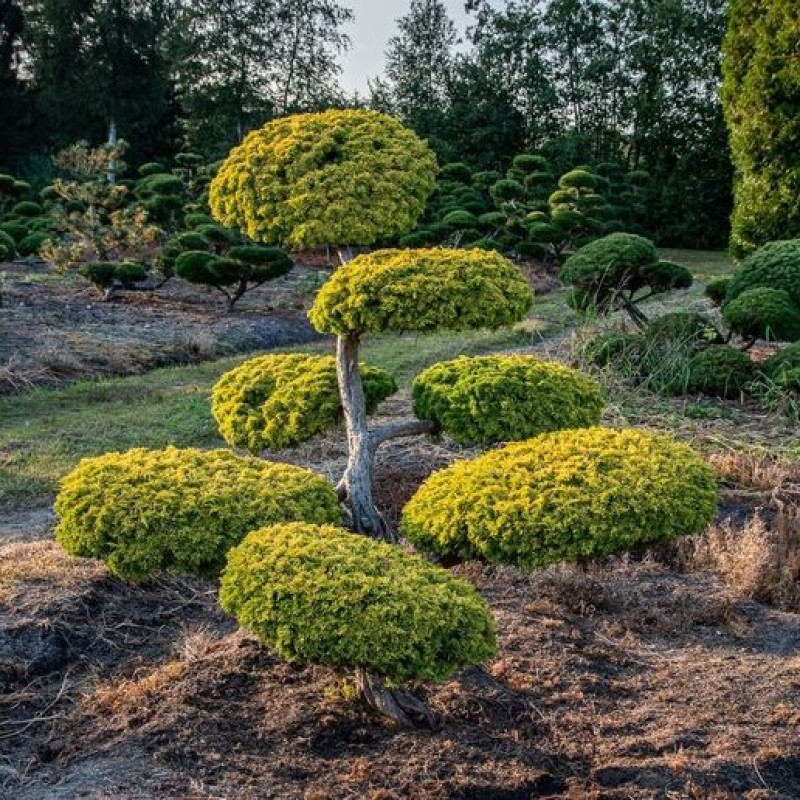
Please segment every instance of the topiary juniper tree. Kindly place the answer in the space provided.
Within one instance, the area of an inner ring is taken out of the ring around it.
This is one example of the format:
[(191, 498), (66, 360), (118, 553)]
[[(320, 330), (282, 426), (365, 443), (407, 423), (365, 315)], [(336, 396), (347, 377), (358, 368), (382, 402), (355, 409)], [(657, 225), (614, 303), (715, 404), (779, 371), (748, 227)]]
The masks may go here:
[(658, 251), (651, 241), (635, 234), (614, 233), (587, 244), (566, 260), (559, 277), (572, 287), (571, 304), (579, 310), (594, 310), (601, 313), (624, 309), (638, 327), (643, 327), (648, 319), (638, 306), (650, 297), (676, 289), (688, 288), (693, 283), (693, 276), (686, 267), (671, 262), (659, 260)]

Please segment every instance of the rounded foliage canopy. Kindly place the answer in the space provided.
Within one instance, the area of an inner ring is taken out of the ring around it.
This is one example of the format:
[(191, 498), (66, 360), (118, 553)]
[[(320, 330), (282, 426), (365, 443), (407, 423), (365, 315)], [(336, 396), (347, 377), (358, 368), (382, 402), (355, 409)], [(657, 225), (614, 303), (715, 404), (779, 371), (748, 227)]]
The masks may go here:
[(442, 682), (460, 668), (486, 660), (495, 654), (495, 628), (487, 605), (471, 584), (397, 547), (333, 527), (293, 524), (272, 526), (252, 533), (231, 553), (221, 583), (220, 602), (238, 621), (289, 661), (324, 664), (336, 668), (363, 668), (398, 682), (418, 678)]
[(231, 153), (210, 185), (209, 201), (214, 217), (227, 226), (240, 230), (255, 241), (299, 247), (325, 244), (370, 246), (379, 239), (410, 232), (423, 212), (427, 198), (434, 189), (437, 166), (433, 152), (414, 133), (389, 116), (370, 110), (332, 110), (320, 113), (294, 115), (273, 121), (248, 135)]
[(428, 478), (403, 511), (401, 531), (416, 546), (442, 555), (485, 559), (491, 563), (508, 562), (527, 568), (604, 555), (702, 530), (713, 518), (716, 506), (716, 489), (713, 471), (691, 448), (668, 437), (638, 431), (591, 428), (544, 434), (525, 442), (511, 444), (472, 460), (460, 462)]
[(158, 569), (213, 577), (223, 568), (227, 552), (249, 532), (266, 524), (294, 521), (338, 525), (342, 516), (335, 491), (326, 479), (308, 470), (249, 457), (241, 458), (226, 450), (169, 449), (159, 451), (140, 449), (85, 459), (64, 479), (54, 507), (60, 519), (55, 538), (72, 555), (103, 559), (114, 574), (126, 579), (145, 579)]
[(461, 442), (486, 444), (526, 439), (542, 433), (561, 429), (597, 425), (605, 402), (600, 386), (588, 376), (557, 363), (541, 361), (532, 357), (514, 355), (508, 356), (462, 357), (452, 361), (437, 363), (419, 375), (413, 383), (414, 410), (419, 419), (429, 420)]
[(497, 328), (521, 320), (529, 309), (533, 298), (529, 283), (517, 268), (499, 253), (479, 249), (465, 250), (424, 249), (420, 250), (382, 250), (360, 256), (338, 270), (321, 289), (309, 314), (312, 324), (321, 332), (343, 335), (385, 331), (397, 332)]
[[(337, 380), (336, 365), (334, 357), (297, 354), (278, 354), (255, 358), (226, 373), (219, 380), (212, 391), (212, 412), (222, 436), (229, 445), (242, 447), (256, 454), (266, 448), (279, 449), (297, 445), (338, 424), (343, 413)], [(380, 369), (361, 364), (360, 370), (369, 414), (380, 402), (398, 391), (392, 374)]]
[(739, 349), (726, 345), (715, 345), (697, 353), (689, 363), (689, 376), (687, 391), (694, 394), (694, 392), (716, 397), (735, 397), (754, 376), (755, 368), (749, 357)]
[(800, 306), (800, 239), (770, 242), (742, 261), (738, 268), (729, 281), (727, 291), (727, 302), (732, 301), (745, 291), (758, 287), (781, 289), (788, 293), (794, 304)]
[(760, 286), (744, 291), (724, 306), (723, 316), (733, 332), (746, 338), (793, 342), (800, 339), (800, 310), (785, 290)]
[(659, 262), (657, 250), (651, 241), (638, 235), (625, 233), (613, 233), (587, 244), (567, 259), (561, 271), (561, 279), (575, 288), (575, 304), (580, 308), (594, 306), (602, 310), (606, 310), (620, 291), (634, 292), (647, 288), (654, 294), (678, 288), (686, 288), (692, 284), (692, 275), (685, 267), (669, 262)]

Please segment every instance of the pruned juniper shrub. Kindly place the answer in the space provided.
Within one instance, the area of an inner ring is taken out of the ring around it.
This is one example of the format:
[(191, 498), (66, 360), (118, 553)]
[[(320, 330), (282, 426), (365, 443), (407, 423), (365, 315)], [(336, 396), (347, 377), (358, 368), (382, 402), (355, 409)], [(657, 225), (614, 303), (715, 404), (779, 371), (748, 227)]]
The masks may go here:
[[(598, 383), (588, 376), (560, 364), (540, 361), (532, 356), (506, 356), (462, 357), (453, 361), (435, 364), (420, 374), (413, 383), (414, 411), (418, 418), (432, 421), (438, 430), (446, 432), (459, 442), (487, 445), (500, 442), (523, 440), (548, 431), (597, 425), (606, 401)], [(487, 409), (493, 409), (493, 414), (486, 414)]]
[(78, 273), (101, 290), (105, 301), (111, 300), (119, 289), (132, 289), (139, 283), (145, 281), (148, 276), (147, 269), (141, 264), (137, 262), (108, 262), (98, 261), (87, 263), (78, 269)]
[(750, 358), (739, 349), (726, 345), (715, 345), (702, 350), (694, 355), (689, 363), (689, 377), (686, 389), (690, 393), (699, 393), (717, 397), (734, 398), (740, 395), (749, 382), (755, 377), (756, 369)]
[[(285, 251), (271, 247), (239, 246), (228, 249), (222, 257), (206, 250), (187, 250), (179, 253), (173, 262), (176, 275), (189, 282), (209, 286), (217, 290), (226, 298), (228, 312), (233, 311), (237, 302), (248, 292), (271, 280), (284, 276), (293, 268), (294, 262)], [(206, 239), (208, 227), (220, 226), (201, 226), (195, 233), (183, 235), (183, 242), (176, 240), (176, 246), (182, 246), (187, 237)]]
[(692, 283), (692, 275), (685, 267), (669, 262), (661, 262), (654, 244), (649, 240), (635, 234), (613, 233), (586, 245), (566, 260), (560, 274), (561, 279), (573, 288), (569, 303), (578, 310), (602, 313), (624, 310), (638, 327), (643, 327), (648, 319), (638, 305), (653, 296), (675, 289), (688, 288)]
[[(344, 416), (337, 383), (336, 364), (334, 357), (299, 354), (277, 354), (252, 359), (223, 375), (212, 390), (212, 412), (222, 436), (229, 445), (244, 448), (255, 454), (265, 449), (279, 449), (295, 446), (339, 424)], [(373, 412), (379, 403), (397, 391), (397, 385), (392, 375), (384, 370), (362, 364), (360, 368), (368, 413)]]
[(746, 340), (747, 346), (751, 346), (758, 340), (794, 342), (800, 338), (800, 306), (794, 303), (789, 293), (786, 290), (760, 286), (745, 290), (724, 305), (723, 316), (731, 331)]
[(115, 575), (131, 580), (144, 580), (160, 570), (214, 577), (223, 569), (228, 551), (254, 529), (270, 523), (301, 521), (319, 524), (340, 524), (341, 513), (333, 487), (322, 477), (306, 469), (236, 455), (226, 450), (204, 450), (168, 448), (161, 451), (139, 449), (84, 459), (63, 481), (54, 507), (60, 519), (55, 538), (70, 554), (103, 559)]
[(413, 679), (445, 681), (462, 667), (492, 658), (496, 649), (495, 628), (488, 606), (470, 583), (397, 547), (333, 527), (296, 523), (267, 527), (249, 534), (230, 554), (221, 582), (220, 603), (243, 624), (290, 662), (326, 664), (332, 668), (374, 672), (399, 685)]
[(716, 507), (716, 487), (713, 469), (689, 447), (668, 437), (631, 430), (618, 431), (604, 428), (588, 428), (544, 434), (525, 442), (511, 444), (468, 461), (462, 461), (428, 478), (404, 510), (401, 525), (402, 532), (416, 547), (443, 557), (480, 558), (492, 563), (512, 563), (527, 569), (566, 560), (575, 561), (610, 554), (700, 531), (712, 521)]

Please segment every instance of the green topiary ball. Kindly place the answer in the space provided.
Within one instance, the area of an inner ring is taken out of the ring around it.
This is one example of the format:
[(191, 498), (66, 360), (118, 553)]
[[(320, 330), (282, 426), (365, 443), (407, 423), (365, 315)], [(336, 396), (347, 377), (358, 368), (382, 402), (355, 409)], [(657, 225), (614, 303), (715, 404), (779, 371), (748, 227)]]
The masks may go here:
[(19, 243), (28, 235), (29, 229), (27, 225), (17, 222), (5, 222), (0, 227), (0, 233), (4, 233), (14, 241), (11, 243)]
[(489, 608), (471, 584), (399, 548), (336, 528), (302, 524), (275, 525), (249, 534), (230, 554), (220, 588), (220, 605), (288, 661), (323, 664), (337, 669), (365, 669), (399, 683), (413, 679), (444, 681), (461, 668), (487, 660), (496, 653), (495, 629)]
[(301, 521), (318, 524), (339, 524), (342, 516), (334, 488), (322, 477), (300, 467), (273, 463), (249, 457), (241, 458), (226, 450), (168, 449), (159, 451), (137, 449), (83, 460), (63, 481), (54, 508), (61, 519), (55, 533), (57, 542), (70, 554), (103, 559), (114, 574), (128, 580), (144, 580), (158, 570), (209, 577), (217, 575), (224, 566), (227, 552), (256, 527), (280, 522)]
[(689, 363), (689, 376), (686, 390), (690, 393), (699, 393), (717, 397), (736, 397), (755, 375), (755, 366), (749, 357), (741, 351), (727, 345), (715, 345), (697, 353)]
[(14, 239), (7, 232), (0, 230), (0, 262), (12, 260), (15, 256), (16, 252), (16, 247)]
[[(258, 453), (267, 448), (280, 449), (297, 445), (338, 424), (343, 414), (338, 386), (335, 361), (333, 357), (298, 354), (276, 354), (250, 360), (220, 377), (212, 392), (212, 412), (222, 436), (228, 444)], [(361, 373), (369, 414), (383, 400), (398, 391), (394, 378), (386, 371), (362, 364)]]
[(209, 224), (214, 224), (213, 218), (207, 214), (199, 212), (192, 213), (187, 213), (184, 218), (184, 224), (189, 228), (196, 228), (199, 226)]
[(257, 242), (298, 247), (322, 245), (371, 245), (380, 239), (402, 235), (414, 228), (435, 185), (436, 161), (427, 144), (393, 118), (372, 110), (331, 110), (319, 113), (301, 114), (278, 119), (251, 133), (231, 153), (212, 182), (209, 197), (213, 216), (228, 227), (236, 228)]
[[(560, 274), (561, 279), (574, 287), (578, 308), (595, 308), (601, 311), (606, 311), (613, 307), (621, 290), (635, 292), (648, 287), (653, 294), (690, 286), (692, 281), (691, 273), (683, 267), (669, 262), (659, 262), (657, 250), (651, 241), (635, 234), (613, 233), (585, 245), (566, 260)], [(555, 212), (552, 219), (558, 223)]]
[(43, 214), (43, 210), (42, 206), (35, 202), (29, 201), (24, 201), (14, 205), (11, 210), (14, 215), (27, 218), (38, 217)]
[(53, 234), (43, 231), (38, 232), (29, 233), (25, 238), (21, 240), (17, 246), (18, 253), (25, 257), (37, 255), (45, 244), (53, 239)]
[(232, 259), (248, 266), (245, 274), (249, 280), (259, 283), (286, 275), (294, 266), (294, 261), (283, 249), (272, 247), (248, 246), (237, 246), (229, 249), (225, 254), (226, 259)]
[(353, 333), (422, 331), (426, 332), (444, 329), (498, 328), (521, 320), (532, 304), (533, 295), (529, 283), (518, 269), (500, 254), (480, 249), (460, 250), (429, 249), (425, 250), (382, 250), (360, 256), (336, 271), (320, 291), (309, 314), (312, 324), (321, 332), (345, 335)]
[(727, 303), (723, 310), (723, 316), (733, 332), (747, 339), (764, 339), (772, 341), (785, 341), (792, 342), (800, 339), (800, 309), (792, 300), (789, 294), (784, 290), (759, 286), (743, 292)]
[(770, 242), (742, 261), (738, 269), (730, 279), (726, 300), (730, 302), (749, 289), (764, 287), (786, 290), (794, 304), (800, 306), (800, 239)]
[(138, 170), (139, 174), (143, 177), (148, 177), (154, 175), (166, 173), (166, 168), (163, 164), (156, 162), (148, 162), (140, 166)]
[(553, 362), (544, 362), (528, 356), (504, 356), (462, 357), (453, 361), (437, 363), (420, 374), (413, 383), (414, 412), (421, 419), (431, 421), (461, 443), (489, 444), (526, 439), (541, 433), (567, 428), (587, 427), (598, 424), (605, 402), (601, 388), (593, 379), (577, 371)]
[(448, 213), (442, 220), (443, 223), (454, 229), (461, 228), (470, 228), (478, 225), (478, 220), (476, 216), (468, 211), (462, 209), (458, 209)]
[(726, 298), (730, 282), (730, 277), (719, 277), (710, 280), (706, 285), (704, 292), (705, 296), (710, 299), (714, 306), (721, 306), (724, 302)]
[(690, 447), (665, 436), (638, 431), (591, 428), (544, 434), (526, 442), (511, 444), (473, 460), (459, 462), (429, 478), (404, 509), (400, 530), (416, 547), (442, 555), (467, 559), (482, 558), (492, 563), (512, 563), (524, 568), (533, 568), (565, 560), (573, 561), (615, 553), (702, 530), (712, 521), (716, 507), (716, 488), (713, 470)]
[(472, 171), (468, 165), (460, 162), (452, 162), (443, 165), (439, 173), (439, 180), (446, 181), (451, 181), (459, 183), (470, 184), (472, 180)]
[(174, 268), (177, 275), (185, 280), (194, 283), (206, 284), (213, 281), (212, 267), (221, 260), (218, 256), (206, 250), (190, 250), (178, 254), (174, 263)]
[(170, 244), (174, 244), (183, 251), (206, 251), (210, 246), (210, 241), (203, 235), (194, 231), (190, 231), (178, 235), (170, 239)]

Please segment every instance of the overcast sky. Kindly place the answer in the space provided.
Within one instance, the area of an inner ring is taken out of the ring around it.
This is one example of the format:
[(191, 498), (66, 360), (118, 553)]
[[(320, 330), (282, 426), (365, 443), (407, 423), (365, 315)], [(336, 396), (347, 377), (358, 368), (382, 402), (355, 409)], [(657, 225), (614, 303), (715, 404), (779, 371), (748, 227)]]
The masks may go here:
[[(410, 0), (340, 0), (341, 4), (352, 9), (355, 17), (354, 23), (348, 27), (347, 31), (352, 40), (352, 49), (344, 56), (342, 64), (344, 71), (341, 78), (342, 85), (349, 92), (356, 89), (363, 94), (367, 88), (367, 79), (382, 74), (384, 62), (384, 54), (389, 39), (397, 33), (395, 20), (406, 14), (410, 6)], [(444, 0), (452, 19), (463, 29), (468, 17), (464, 12), (464, 0)]]

